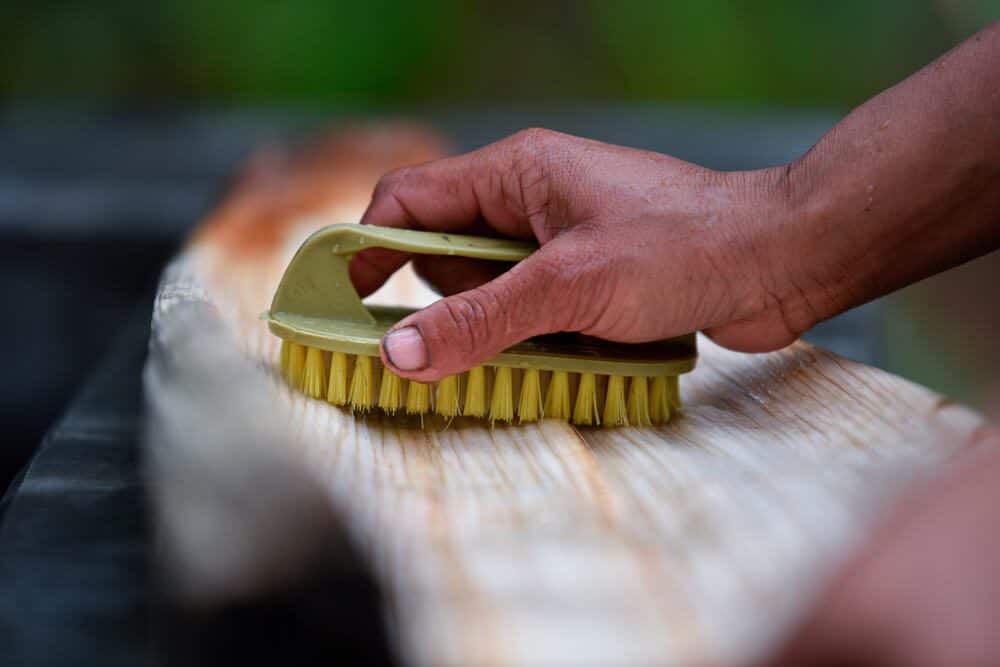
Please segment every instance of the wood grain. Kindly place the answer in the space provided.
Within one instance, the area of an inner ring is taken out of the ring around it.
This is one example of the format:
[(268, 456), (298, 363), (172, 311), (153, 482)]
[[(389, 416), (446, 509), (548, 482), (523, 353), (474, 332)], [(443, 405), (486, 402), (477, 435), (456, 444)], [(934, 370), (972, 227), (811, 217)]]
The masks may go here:
[[(329, 141), (321, 178), (307, 184), (295, 175), (296, 159), (283, 160), (279, 178), (256, 177), (235, 190), (167, 272), (157, 299), (147, 388), (152, 414), (153, 472), (167, 545), (194, 589), (210, 596), (227, 587), (213, 584), (236, 575), (261, 578), (248, 548), (226, 550), (190, 535), (191, 513), (211, 516), (190, 499), (217, 502), (199, 487), (220, 487), (233, 462), (260, 460), (260, 449), (307, 477), (344, 516), (391, 597), (391, 622), (401, 655), (414, 664), (735, 664), (760, 652), (785, 630), (825, 576), (885, 510), (907, 481), (931, 472), (972, 440), (980, 418), (916, 385), (801, 342), (773, 354), (741, 356), (702, 340), (700, 367), (682, 381), (685, 415), (660, 428), (584, 429), (549, 421), (507, 428), (458, 419), (447, 428), (422, 428), (419, 420), (359, 417), (288, 391), (274, 373), (277, 345), (258, 316), (267, 306), (284, 265), (305, 234), (323, 224), (358, 219), (379, 171), (433, 155), (439, 142), (414, 130), (356, 128)], [(434, 296), (406, 270), (376, 296), (380, 301), (424, 304)], [(210, 427), (213, 437), (193, 448), (192, 437)], [(173, 354), (170, 373), (155, 369)], [(266, 214), (255, 217), (263, 200), (272, 202)], [(243, 416), (219, 424), (218, 414)], [(247, 432), (263, 436), (246, 446)]]

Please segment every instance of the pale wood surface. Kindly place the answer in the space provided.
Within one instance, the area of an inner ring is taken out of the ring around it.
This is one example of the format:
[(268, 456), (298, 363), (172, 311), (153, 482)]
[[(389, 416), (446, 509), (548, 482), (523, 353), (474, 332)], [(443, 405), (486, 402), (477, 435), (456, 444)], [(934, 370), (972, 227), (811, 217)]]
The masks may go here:
[[(904, 380), (800, 342), (774, 354), (740, 356), (701, 340), (700, 367), (681, 381), (686, 413), (664, 428), (580, 429), (554, 422), (504, 427), (459, 420), (446, 429), (422, 429), (418, 420), (359, 417), (286, 390), (274, 373), (278, 344), (259, 319), (288, 258), (305, 234), (321, 224), (358, 219), (378, 172), (435, 153), (433, 141), (413, 131), (355, 132), (351, 143), (333, 144), (321, 178), (339, 185), (300, 204), (287, 191), (308, 177), (278, 159), (278, 168), (293, 174), (267, 194), (295, 200), (255, 220), (261, 184), (248, 177), (175, 262), (164, 279), (155, 308), (152, 359), (173, 355), (200, 361), (147, 375), (153, 419), (154, 467), (168, 548), (200, 591), (222, 590), (235, 571), (256, 578), (251, 547), (229, 557), (192, 535), (190, 515), (213, 516), (197, 505), (198, 485), (217, 485), (229, 462), (251, 460), (262, 447), (318, 485), (345, 517), (391, 597), (391, 623), (402, 655), (415, 664), (735, 664), (759, 652), (785, 629), (829, 571), (887, 508), (907, 480), (931, 471), (968, 443), (981, 422), (976, 415)], [(422, 305), (432, 296), (409, 272), (382, 291), (380, 300)], [(170, 457), (188, 460), (181, 493)], [(238, 434), (271, 434), (248, 446)], [(183, 510), (170, 511), (172, 499), (184, 495)], [(219, 374), (231, 374), (231, 385), (213, 383)], [(196, 531), (211, 532), (207, 517)], [(210, 428), (212, 438), (195, 437)]]

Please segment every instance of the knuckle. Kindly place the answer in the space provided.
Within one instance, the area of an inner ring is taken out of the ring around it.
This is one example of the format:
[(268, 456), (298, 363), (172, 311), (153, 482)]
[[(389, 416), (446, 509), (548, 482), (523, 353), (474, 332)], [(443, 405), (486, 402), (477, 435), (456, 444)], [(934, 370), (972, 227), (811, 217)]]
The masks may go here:
[(520, 131), (512, 136), (512, 142), (516, 153), (523, 154), (537, 155), (544, 152), (545, 148), (550, 145), (558, 134), (554, 131), (538, 127), (531, 127)]
[(543, 240), (547, 240), (555, 234), (545, 231), (554, 194), (553, 177), (553, 166), (557, 162), (556, 155), (562, 134), (542, 128), (528, 128), (512, 136), (508, 149), (507, 162), (509, 167), (501, 177), (505, 182), (501, 183), (505, 204), (512, 210), (516, 211), (538, 231), (543, 231)]
[(451, 333), (442, 343), (465, 357), (474, 354), (487, 344), (491, 327), (489, 311), (483, 296), (484, 291), (478, 288), (448, 298), (441, 301)]
[(389, 171), (380, 178), (376, 186), (375, 191), (377, 195), (389, 195), (397, 192), (410, 173), (410, 168), (406, 167), (402, 167)]
[(537, 143), (544, 140), (547, 135), (552, 132), (548, 130), (540, 127), (531, 127), (520, 130), (514, 136), (522, 143)]

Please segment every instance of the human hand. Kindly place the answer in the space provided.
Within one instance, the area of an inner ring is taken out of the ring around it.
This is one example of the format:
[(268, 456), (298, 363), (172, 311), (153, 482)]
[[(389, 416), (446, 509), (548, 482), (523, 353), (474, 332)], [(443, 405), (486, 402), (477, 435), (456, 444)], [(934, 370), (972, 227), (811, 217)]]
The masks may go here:
[(995, 509), (1000, 507), (1000, 433), (984, 430), (981, 451), (943, 479), (925, 485), (904, 502), (897, 513), (828, 587), (812, 614), (777, 654), (759, 667), (855, 665), (859, 667), (935, 667), (945, 665), (976, 667), (1000, 664), (1000, 520)]
[[(402, 376), (428, 382), (480, 363), (521, 339), (558, 330), (577, 331), (616, 341), (641, 342), (702, 329), (722, 345), (738, 350), (761, 351), (779, 348), (822, 319), (1000, 247), (1000, 134), (997, 130), (1000, 106), (1000, 22), (996, 22), (917, 74), (857, 108), (800, 159), (785, 167), (749, 172), (718, 173), (662, 155), (595, 142), (542, 130), (528, 130), (469, 154), (396, 171), (383, 178), (364, 217), (364, 223), (440, 231), (494, 233), (538, 240), (543, 248), (505, 273), (453, 258), (416, 258), (418, 272), (451, 296), (402, 321), (383, 341), (382, 360)], [(395, 252), (368, 250), (352, 262), (352, 279), (363, 295), (375, 289), (408, 258)]]
[[(415, 269), (448, 297), (403, 320), (384, 338), (382, 360), (402, 376), (428, 382), (479, 364), (514, 343), (536, 335), (558, 331), (574, 331), (620, 342), (642, 342), (703, 329), (720, 344), (739, 350), (762, 351), (786, 346), (818, 318), (792, 287), (798, 282), (785, 273), (784, 247), (768, 239), (771, 219), (785, 214), (782, 170), (719, 173), (660, 154), (615, 146), (543, 130), (528, 130), (468, 154), (391, 172), (379, 182), (363, 223), (447, 232), (484, 233), (539, 240), (541, 249), (505, 273), (495, 264), (459, 258), (414, 256)], [(373, 291), (411, 257), (384, 249), (368, 249), (353, 258), (351, 277), (362, 296)]]

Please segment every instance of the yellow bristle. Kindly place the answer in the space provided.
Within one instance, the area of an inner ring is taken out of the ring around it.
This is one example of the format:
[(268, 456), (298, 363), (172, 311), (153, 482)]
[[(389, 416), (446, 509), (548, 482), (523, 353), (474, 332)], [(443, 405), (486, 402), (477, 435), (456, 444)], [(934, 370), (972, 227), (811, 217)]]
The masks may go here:
[(552, 371), (544, 405), (544, 417), (549, 418), (567, 420), (571, 417), (570, 408), (570, 390), (568, 373), (564, 371)]
[(539, 419), (542, 405), (542, 397), (540, 383), (540, 372), (536, 369), (525, 369), (523, 374), (518, 409), (518, 415), (521, 422), (535, 421)]
[(390, 414), (394, 414), (398, 410), (403, 407), (403, 402), (402, 379), (398, 376), (394, 374), (387, 368), (383, 368), (382, 376), (378, 400), (378, 404), (381, 409)]
[(428, 413), (430, 410), (430, 385), (409, 380), (406, 401), (406, 413), (411, 415)]
[(657, 424), (669, 422), (671, 411), (668, 382), (666, 376), (656, 376), (653, 379), (650, 391), (650, 415), (652, 422)]
[(282, 377), (287, 379), (289, 376), (290, 362), (290, 343), (282, 339), (280, 349), (280, 370)]
[(368, 410), (374, 406), (375, 402), (374, 380), (372, 358), (364, 355), (358, 355), (356, 358), (354, 371), (350, 387), (349, 401), (354, 409), (364, 411)]
[(510, 422), (514, 415), (512, 374), (510, 368), (502, 367), (496, 367), (490, 407), (490, 422), (500, 420)]
[(460, 393), (460, 384), (458, 375), (452, 375), (446, 377), (439, 381), (437, 388), (437, 393), (435, 405), (435, 411), (439, 414), (446, 417), (453, 417), (461, 414)]
[(466, 385), (466, 393), (463, 413), (467, 416), (478, 417), (484, 417), (486, 408), (486, 392), (485, 369), (480, 365), (469, 370)]
[(289, 366), (288, 381), (294, 388), (302, 390), (305, 372), (306, 350), (305, 346), (294, 343), (290, 343), (289, 358)]
[(587, 425), (599, 424), (597, 395), (595, 374), (589, 373), (582, 373), (580, 379), (573, 414), (573, 422), (578, 424)]
[(633, 425), (641, 427), (651, 425), (647, 379), (641, 376), (631, 377), (629, 386), (629, 390), (627, 402), (627, 412), (628, 422)]
[(679, 409), (682, 407), (681, 398), (679, 390), (679, 379), (677, 375), (667, 377), (667, 383), (669, 390), (669, 398), (671, 407), (675, 409)]
[(318, 398), (322, 399), (327, 385), (327, 373), (323, 353), (320, 349), (308, 346), (306, 354), (305, 366), (303, 384), (303, 390), (305, 394), (313, 398)]
[(346, 353), (340, 352), (332, 352), (328, 387), (327, 392), (327, 402), (339, 406), (345, 405), (348, 401), (348, 361)]
[(624, 377), (617, 375), (610, 375), (608, 378), (606, 399), (604, 408), (603, 421), (605, 426), (611, 426), (628, 425), (628, 418), (626, 406), (625, 393)]

